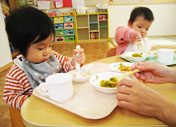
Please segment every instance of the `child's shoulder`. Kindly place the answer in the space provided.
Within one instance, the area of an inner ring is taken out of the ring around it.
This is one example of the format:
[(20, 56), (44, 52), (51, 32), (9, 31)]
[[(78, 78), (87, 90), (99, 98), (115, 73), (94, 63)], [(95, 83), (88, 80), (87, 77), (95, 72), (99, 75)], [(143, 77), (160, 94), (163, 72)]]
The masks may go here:
[(20, 75), (18, 74), (23, 74), (24, 72), (15, 62), (9, 70), (7, 74), (7, 76), (14, 77)]

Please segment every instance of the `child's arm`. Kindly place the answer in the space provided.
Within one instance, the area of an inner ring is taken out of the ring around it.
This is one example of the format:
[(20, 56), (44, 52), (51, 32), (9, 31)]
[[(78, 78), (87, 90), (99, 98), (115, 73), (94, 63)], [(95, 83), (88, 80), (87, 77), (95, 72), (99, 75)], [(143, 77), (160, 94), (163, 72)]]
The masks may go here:
[(69, 72), (71, 70), (75, 69), (75, 65), (73, 63), (72, 65), (71, 59), (72, 61), (72, 57), (70, 57), (70, 58), (57, 53), (58, 52), (54, 52), (54, 54), (60, 63), (61, 63), (64, 70), (64, 72)]
[(133, 29), (124, 27), (117, 27), (116, 30), (115, 36), (115, 40), (118, 45), (126, 43), (129, 43), (130, 41), (135, 42), (140, 40), (141, 38), (140, 39), (140, 34)]
[(9, 104), (11, 106), (19, 110), (20, 110), (23, 103), (32, 93), (33, 90), (24, 72), (23, 71), (19, 71), (19, 68), (18, 70), (14, 69), (13, 69), (7, 74), (6, 78), (3, 94), (3, 98), (5, 102)]

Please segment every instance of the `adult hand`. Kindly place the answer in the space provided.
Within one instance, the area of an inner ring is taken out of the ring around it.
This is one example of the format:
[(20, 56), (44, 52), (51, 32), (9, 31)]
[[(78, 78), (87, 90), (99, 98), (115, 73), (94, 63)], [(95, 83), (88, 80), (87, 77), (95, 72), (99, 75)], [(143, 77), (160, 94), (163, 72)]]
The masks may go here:
[(176, 124), (176, 115), (173, 113), (176, 113), (176, 104), (167, 100), (167, 99), (160, 94), (149, 87), (145, 85), (138, 80), (134, 77), (131, 79), (124, 79), (120, 81), (117, 85), (117, 94), (118, 106), (129, 110), (135, 112), (139, 114), (155, 117), (171, 125)]
[(167, 67), (167, 66), (156, 63), (150, 62), (141, 62), (137, 63), (136, 62), (133, 66), (132, 64), (131, 70), (138, 69), (142, 71), (138, 73), (135, 73), (135, 76), (139, 79), (145, 81), (143, 82), (154, 83), (162, 83), (175, 82), (175, 77), (176, 73), (174, 74), (171, 68)]

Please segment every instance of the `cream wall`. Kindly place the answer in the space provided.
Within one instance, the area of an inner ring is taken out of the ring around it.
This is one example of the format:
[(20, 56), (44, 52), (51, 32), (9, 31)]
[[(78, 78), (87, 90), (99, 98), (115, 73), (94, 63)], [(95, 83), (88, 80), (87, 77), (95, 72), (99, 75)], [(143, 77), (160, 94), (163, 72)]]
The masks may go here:
[(1, 2), (0, 4), (0, 67), (1, 67), (11, 62), (12, 62), (11, 54), (9, 46), (9, 44), (6, 32), (5, 33), (5, 29), (4, 18), (2, 13)]
[[(143, 5), (147, 7), (148, 7), (153, 11), (155, 19), (148, 34), (149, 36), (153, 36), (172, 35), (176, 35), (176, 4), (154, 4), (150, 5)], [(127, 22), (129, 18), (130, 13), (133, 8), (140, 5), (112, 5), (114, 6), (109, 6), (109, 25), (110, 37), (114, 39), (115, 29), (118, 26), (127, 26)], [(11, 62), (12, 62), (11, 54), (10, 52), (9, 43), (6, 35), (4, 22), (4, 18), (3, 18), (1, 6), (0, 7), (0, 67), (1, 67)]]
[[(152, 25), (148, 33), (148, 36), (154, 36), (171, 35), (176, 35), (176, 4), (153, 4), (151, 5), (143, 5), (147, 7), (148, 7), (153, 11), (155, 20)], [(138, 6), (142, 6), (140, 5), (111, 5), (113, 6), (109, 6), (109, 25), (110, 37), (113, 38), (114, 38), (115, 30), (117, 26), (127, 26), (128, 18), (129, 20), (131, 10), (135, 7)]]

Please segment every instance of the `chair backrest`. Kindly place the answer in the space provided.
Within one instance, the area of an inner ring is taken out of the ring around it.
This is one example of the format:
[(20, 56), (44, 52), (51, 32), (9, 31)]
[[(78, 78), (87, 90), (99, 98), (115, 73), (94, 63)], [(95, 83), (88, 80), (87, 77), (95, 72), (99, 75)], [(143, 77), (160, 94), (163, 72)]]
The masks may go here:
[(16, 109), (11, 106), (9, 106), (11, 121), (11, 123), (12, 127), (25, 127), (25, 124), (24, 126), (23, 120), (21, 116), (20, 111)]
[(107, 56), (108, 57), (115, 56), (116, 54), (116, 48), (112, 48), (108, 51)]

